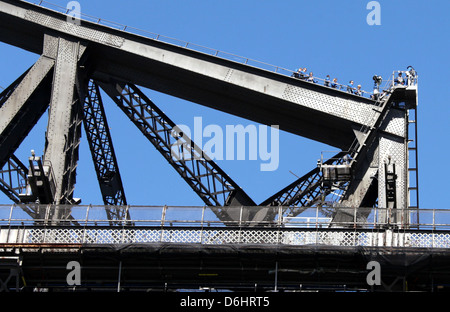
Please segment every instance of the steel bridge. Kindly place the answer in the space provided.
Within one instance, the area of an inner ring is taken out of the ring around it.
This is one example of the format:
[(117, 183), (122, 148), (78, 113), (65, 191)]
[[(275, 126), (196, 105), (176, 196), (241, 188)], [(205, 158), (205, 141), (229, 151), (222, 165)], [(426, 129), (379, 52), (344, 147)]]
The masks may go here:
[[(27, 207), (19, 205), (0, 206), (0, 248), (9, 264), (12, 287), (42, 289), (66, 289), (67, 262), (78, 261), (82, 268), (82, 284), (77, 287), (81, 290), (149, 290), (167, 290), (209, 288), (253, 291), (278, 289), (291, 290), (319, 289), (352, 290), (367, 290), (367, 262), (378, 261), (382, 267), (383, 290), (414, 290), (431, 291), (433, 287), (445, 285), (449, 277), (448, 265), (450, 245), (450, 212), (446, 210), (420, 210), (421, 224), (395, 226), (378, 220), (377, 215), (388, 213), (381, 208), (358, 208), (359, 212), (369, 215), (368, 219), (341, 222), (330, 228), (331, 221), (318, 207), (305, 209), (301, 217), (283, 217), (283, 206), (270, 208), (277, 217), (277, 222), (250, 222), (246, 219), (226, 222), (219, 220), (210, 207), (126, 206), (119, 208), (136, 217), (111, 227), (104, 206), (63, 206), (58, 208), (71, 211), (75, 218), (69, 223), (62, 219), (57, 222), (48, 218), (55, 206), (45, 205), (31, 207), (42, 212), (42, 219), (34, 219), (24, 212)], [(259, 207), (231, 207), (242, 217), (248, 209), (258, 211)], [(350, 213), (356, 208), (340, 208), (342, 213)], [(414, 208), (408, 214), (418, 214)], [(436, 220), (449, 220), (438, 224)]]
[[(38, 61), (0, 93), (0, 188), (15, 204), (2, 207), (0, 239), (2, 290), (38, 288), (68, 289), (66, 263), (72, 260), (81, 263), (84, 281), (78, 289), (122, 288), (135, 289), (174, 289), (207, 286), (231, 289), (270, 289), (274, 286), (287, 289), (331, 287), (373, 290), (366, 282), (367, 262), (374, 259), (383, 265), (383, 289), (433, 290), (448, 283), (448, 235), (445, 223), (435, 219), (437, 210), (419, 210), (417, 133), (418, 77), (414, 68), (396, 72), (386, 81), (374, 75), (375, 92), (358, 91), (345, 86), (331, 84), (319, 78), (306, 79), (297, 72), (84, 15), (75, 20), (68, 10), (40, 1), (36, 4), (24, 1), (0, 0), (0, 41), (40, 55)], [(258, 204), (162, 111), (151, 101), (142, 88), (160, 92), (327, 144), (339, 150), (335, 155), (311, 165), (312, 170)], [(127, 201), (102, 99), (103, 90), (201, 199), (206, 207), (135, 207)], [(104, 206), (80, 206), (80, 199), (74, 197), (79, 146), (83, 127), (86, 134), (103, 200)], [(27, 163), (13, 154), (46, 110), (49, 116), (43, 156), (32, 154)], [(406, 79), (398, 81), (399, 73)]]

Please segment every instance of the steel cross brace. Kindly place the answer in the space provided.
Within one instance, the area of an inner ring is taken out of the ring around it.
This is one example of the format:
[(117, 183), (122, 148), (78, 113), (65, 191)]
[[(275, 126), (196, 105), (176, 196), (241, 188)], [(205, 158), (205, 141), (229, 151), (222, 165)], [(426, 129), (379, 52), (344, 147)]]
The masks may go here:
[(123, 206), (127, 204), (117, 160), (115, 154), (103, 104), (102, 99), (98, 85), (89, 79), (86, 89), (86, 95), (83, 107), (83, 122), (89, 146), (93, 160), (104, 203), (107, 206), (112, 206), (106, 208), (107, 217), (114, 224), (119, 221), (128, 220), (129, 216), (127, 211), (116, 206)]
[[(296, 216), (304, 211), (308, 207), (310, 207), (317, 203), (320, 198), (326, 196), (328, 192), (322, 189), (322, 177), (320, 169), (317, 167), (273, 195), (261, 203), (260, 206), (282, 206), (283, 214), (287, 214), (290, 216)], [(347, 152), (340, 152), (325, 162), (325, 164), (338, 164), (342, 163), (343, 159)], [(268, 215), (265, 216), (265, 220), (272, 220), (276, 215)], [(327, 192), (325, 195), (322, 191)]]
[(20, 195), (24, 193), (26, 188), (27, 178), (27, 174), (28, 168), (14, 155), (12, 155), (5, 166), (7, 168), (2, 168), (0, 171), (0, 190), (4, 192), (13, 202), (17, 203), (21, 203)]
[(0, 97), (1, 104), (0, 109), (0, 169), (5, 164), (34, 126), (47, 108), (49, 104), (52, 73), (55, 61), (42, 55), (37, 62), (24, 74), (7, 88), (2, 93)]
[[(23, 192), (26, 186), (26, 177), (28, 169), (13, 153), (4, 166), (0, 170), (0, 190), (4, 192), (12, 201), (16, 203), (20, 203), (19, 195)], [(19, 85), (28, 72), (29, 69), (24, 73), (9, 86), (0, 94), (0, 108), (6, 102), (14, 91)]]
[[(54, 64), (54, 60), (45, 56), (41, 56), (35, 64), (26, 71), (0, 94), (0, 161), (1, 175), (0, 188), (14, 203), (22, 203), (21, 195), (25, 194), (28, 168), (13, 154), (18, 147), (31, 130), (48, 107), (50, 99), (51, 82)], [(39, 218), (40, 212), (32, 206), (22, 206), (25, 212), (34, 218)]]
[(225, 206), (237, 205), (238, 206), (257, 206), (238, 185), (189, 138), (184, 134), (180, 130), (148, 97), (132, 84), (115, 82), (109, 83), (97, 82), (100, 86), (115, 102), (120, 108), (164, 157), (206, 204), (215, 208), (211, 208), (222, 221), (237, 221), (241, 217), (238, 212), (232, 215)]

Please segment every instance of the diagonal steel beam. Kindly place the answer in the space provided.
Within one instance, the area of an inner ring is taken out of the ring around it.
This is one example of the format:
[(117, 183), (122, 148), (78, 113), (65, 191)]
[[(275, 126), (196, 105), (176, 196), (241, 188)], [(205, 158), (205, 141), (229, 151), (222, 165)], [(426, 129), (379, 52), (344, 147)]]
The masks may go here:
[(28, 73), (30, 71), (31, 67), (26, 71), (11, 84), (6, 88), (2, 88), (2, 92), (0, 94), (0, 107), (4, 106), (3, 105), (8, 99), (14, 91), (20, 84), (24, 78)]
[[(42, 56), (38, 61), (0, 94), (0, 122), (2, 125), (2, 136), (0, 136), (0, 152), (3, 164), (0, 171), (0, 188), (14, 203), (23, 203), (24, 196), (28, 197), (28, 169), (13, 153), (36, 123), (49, 105), (52, 76), (54, 61), (46, 56)], [(32, 205), (21, 205), (22, 209), (33, 218), (40, 218), (42, 213)]]
[(42, 55), (32, 67), (23, 77), (19, 83), (15, 82), (2, 93), (2, 98), (3, 104), (0, 108), (0, 167), (3, 167), (8, 160), (31, 130), (42, 115), (48, 106), (50, 97), (51, 79), (55, 61)]
[(233, 213), (224, 207), (234, 205), (257, 206), (249, 196), (214, 162), (185, 134), (144, 94), (135, 85), (123, 83), (109, 83), (97, 82), (100, 86), (116, 103), (145, 136), (157, 149), (203, 201), (207, 206), (216, 206), (213, 210), (220, 219), (226, 221), (236, 221), (240, 219), (239, 212)]
[[(310, 207), (317, 203), (319, 198), (328, 194), (323, 194), (322, 184), (322, 176), (320, 168), (317, 167), (312, 170), (262, 202), (259, 206), (282, 206), (283, 215), (296, 216), (302, 212), (308, 207)], [(325, 164), (337, 164), (341, 162), (346, 152), (340, 152), (325, 162)], [(262, 218), (266, 221), (273, 220), (276, 216), (271, 210), (267, 209), (267, 214)]]
[(84, 127), (94, 164), (104, 203), (107, 206), (106, 211), (108, 219), (113, 222), (116, 221), (129, 220), (129, 215), (124, 210), (117, 206), (127, 205), (126, 198), (112, 141), (100, 92), (98, 85), (94, 81), (90, 80), (87, 85), (86, 90), (86, 95), (83, 107), (83, 121)]
[[(0, 170), (0, 190), (6, 194), (13, 202), (17, 203), (21, 203), (19, 196), (25, 190), (26, 186), (27, 167), (13, 154), (8, 160), (4, 166)], [(20, 84), (31, 68), (26, 71), (10, 85), (7, 88), (3, 88), (3, 90), (0, 94), (0, 108), (8, 100), (15, 90)]]
[[(267, 199), (260, 204), (260, 206), (275, 206), (279, 205), (284, 206), (294, 206), (299, 204), (299, 203), (303, 206), (308, 206), (308, 199), (305, 198), (305, 195), (315, 191), (320, 185), (321, 181), (321, 175), (320, 168), (317, 167), (312, 170)], [(335, 164), (339, 162), (346, 153), (344, 152), (340, 152), (333, 157), (326, 161), (325, 164)]]

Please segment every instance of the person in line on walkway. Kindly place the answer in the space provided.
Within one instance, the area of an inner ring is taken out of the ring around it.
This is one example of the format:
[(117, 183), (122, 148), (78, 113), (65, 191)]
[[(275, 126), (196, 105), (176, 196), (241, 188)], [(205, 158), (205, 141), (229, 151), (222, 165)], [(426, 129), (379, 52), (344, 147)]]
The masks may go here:
[(376, 88), (373, 90), (373, 94), (371, 95), (371, 99), (377, 101), (379, 98), (379, 92), (378, 88)]
[(362, 96), (363, 92), (361, 89), (361, 85), (358, 85), (356, 90), (355, 93), (356, 95), (361, 96)]
[(307, 68), (305, 68), (307, 67), (303, 68), (301, 73), (300, 76), (301, 79), (306, 80), (308, 76), (307, 73)]
[(373, 93), (370, 98), (376, 101), (378, 100), (380, 95), (379, 88), (380, 84), (382, 80), (381, 77), (377, 76), (374, 76), (373, 78), (374, 80)]
[(353, 95), (354, 91), (354, 87), (353, 86), (354, 82), (352, 79), (347, 86), (347, 91), (348, 93), (352, 93)]
[(292, 77), (300, 79), (298, 78), (300, 78), (300, 74), (302, 70), (302, 68), (300, 68), (295, 72), (293, 72)]
[(333, 78), (333, 80), (331, 84), (332, 89), (333, 88), (337, 88), (338, 87), (337, 78)]
[(403, 85), (405, 84), (404, 79), (401, 72), (399, 72), (399, 73), (396, 79), (395, 78), (395, 83), (398, 84)]
[(330, 77), (331, 76), (327, 75), (324, 82), (324, 86), (329, 87), (330, 85)]
[(415, 70), (412, 66), (409, 66), (406, 68), (410, 70), (406, 72), (407, 78), (407, 82), (408, 86), (415, 84), (416, 76), (417, 74)]
[(316, 82), (313, 76), (313, 72), (311, 72), (310, 71), (309, 76), (307, 79), (308, 82), (316, 83)]

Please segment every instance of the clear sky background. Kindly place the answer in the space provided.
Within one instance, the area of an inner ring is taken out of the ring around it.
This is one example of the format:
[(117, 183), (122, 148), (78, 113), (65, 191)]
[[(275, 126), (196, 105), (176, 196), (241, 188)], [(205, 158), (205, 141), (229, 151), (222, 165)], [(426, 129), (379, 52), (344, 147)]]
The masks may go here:
[[(80, 0), (82, 13), (239, 55), (294, 70), (305, 66), (318, 77), (331, 76), (346, 84), (351, 79), (370, 91), (373, 85), (372, 76), (376, 74), (386, 78), (395, 70), (404, 70), (411, 64), (419, 73), (419, 103), (418, 112), (419, 140), (420, 208), (450, 208), (446, 194), (450, 172), (448, 163), (450, 126), (450, 110), (448, 81), (450, 46), (450, 0), (422, 1), (381, 0), (381, 26), (369, 26), (366, 22), (368, 0), (319, 0), (315, 1), (289, 0), (230, 0), (224, 1), (202, 0), (154, 0), (150, 1)], [(199, 198), (117, 107), (104, 96), (105, 106), (128, 202), (135, 205), (204, 205)], [(258, 204), (297, 178), (293, 175), (301, 176), (315, 167), (322, 151), (336, 150), (331, 147), (280, 131), (280, 161), (278, 169), (272, 172), (260, 172), (260, 161), (225, 160), (217, 162)], [(150, 90), (144, 91), (175, 123), (193, 125), (194, 117), (201, 116), (204, 124), (230, 125), (254, 123)], [(82, 198), (82, 204), (103, 204), (85, 136), (83, 132), (75, 196)], [(0, 42), (0, 86), (6, 87), (36, 61), (38, 56)], [(16, 154), (25, 164), (32, 148), (38, 156), (43, 153), (47, 113), (26, 139)], [(50, 2), (66, 7), (67, 1), (51, 0)], [(9, 199), (1, 193), (0, 203), (10, 203)]]

